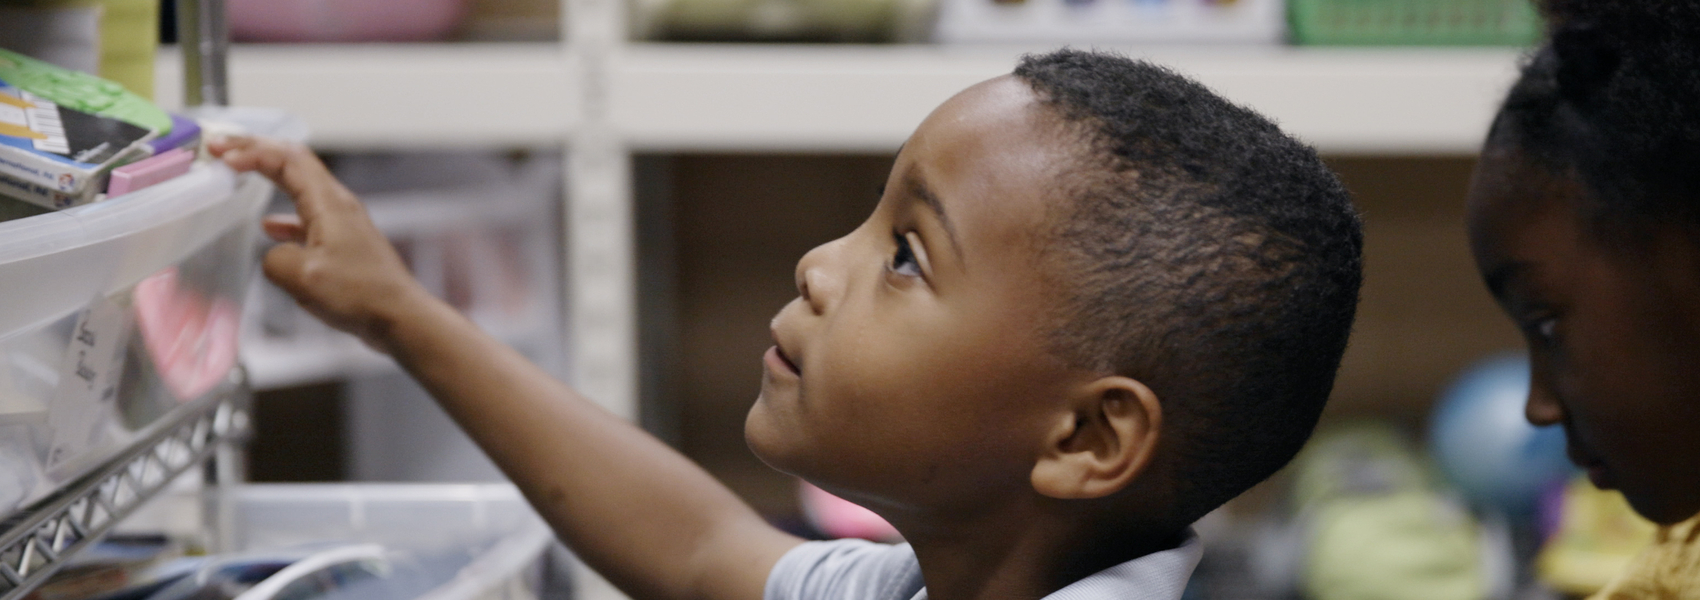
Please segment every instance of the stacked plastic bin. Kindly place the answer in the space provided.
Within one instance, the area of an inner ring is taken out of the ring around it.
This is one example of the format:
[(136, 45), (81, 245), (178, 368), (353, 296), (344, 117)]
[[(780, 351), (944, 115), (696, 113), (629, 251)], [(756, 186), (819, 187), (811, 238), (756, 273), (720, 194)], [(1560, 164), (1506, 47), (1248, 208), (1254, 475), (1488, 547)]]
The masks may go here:
[[(195, 477), (194, 467), (225, 437), (240, 436), (244, 384), (236, 347), (242, 306), (258, 261), (258, 219), (273, 195), (270, 183), (211, 162), (158, 186), (92, 205), (0, 223), (0, 578), (0, 598), (20, 598), (183, 472)], [(246, 552), (310, 543), (379, 543), (395, 561), (450, 567), (413, 569), (412, 589), (432, 599), (531, 598), (542, 593), (545, 552), (554, 536), (509, 485), (445, 486), (290, 486), (234, 485), (212, 490), (205, 535), (214, 550)]]

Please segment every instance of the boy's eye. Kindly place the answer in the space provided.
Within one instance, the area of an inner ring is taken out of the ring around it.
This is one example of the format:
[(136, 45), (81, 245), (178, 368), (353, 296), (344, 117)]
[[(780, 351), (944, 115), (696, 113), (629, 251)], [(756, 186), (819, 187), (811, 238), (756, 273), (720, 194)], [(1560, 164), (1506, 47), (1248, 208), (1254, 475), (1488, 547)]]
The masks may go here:
[(1557, 317), (1549, 316), (1536, 319), (1524, 327), (1529, 336), (1544, 346), (1551, 346), (1557, 343)]
[(907, 237), (902, 234), (894, 233), (893, 237), (896, 247), (889, 268), (892, 272), (901, 275), (915, 277), (922, 274), (919, 263)]

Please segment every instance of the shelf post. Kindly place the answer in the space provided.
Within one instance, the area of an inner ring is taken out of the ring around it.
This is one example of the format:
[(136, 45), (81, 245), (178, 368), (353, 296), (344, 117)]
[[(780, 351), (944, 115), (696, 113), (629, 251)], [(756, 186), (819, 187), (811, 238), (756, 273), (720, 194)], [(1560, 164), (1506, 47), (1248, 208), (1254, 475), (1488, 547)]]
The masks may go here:
[(178, 41), (184, 62), (184, 107), (206, 106), (225, 106), (229, 104), (227, 72), (227, 62), (229, 39), (224, 0), (175, 0)]
[[(580, 115), (566, 142), (564, 230), (568, 288), (566, 296), (569, 348), (569, 380), (582, 394), (618, 415), (635, 422), (638, 416), (638, 349), (634, 212), (629, 149), (613, 124), (610, 112), (610, 70), (625, 40), (624, 16), (625, 2), (618, 0), (562, 0), (564, 50), (570, 71), (577, 75)], [(575, 566), (576, 597), (585, 600), (623, 600), (625, 596), (580, 561)]]
[(626, 419), (636, 419), (638, 369), (634, 231), (629, 152), (612, 123), (609, 103), (610, 67), (624, 40), (624, 3), (614, 0), (565, 0), (563, 25), (567, 61), (578, 73), (581, 116), (570, 134), (565, 154), (566, 246), (569, 285), (567, 307), (571, 345), (570, 381), (586, 396)]

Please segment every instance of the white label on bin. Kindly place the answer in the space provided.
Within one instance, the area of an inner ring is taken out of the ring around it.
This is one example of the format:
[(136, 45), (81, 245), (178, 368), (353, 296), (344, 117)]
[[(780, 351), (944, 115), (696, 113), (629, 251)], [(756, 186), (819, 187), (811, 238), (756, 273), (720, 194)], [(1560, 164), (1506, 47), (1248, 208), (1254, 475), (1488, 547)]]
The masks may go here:
[(131, 310), (110, 298), (99, 300), (80, 315), (62, 363), (55, 398), (49, 410), (48, 422), (53, 434), (46, 467), (51, 471), (101, 444), (105, 427), (116, 414), (113, 408), (117, 393), (117, 383), (122, 372), (126, 337), (131, 325)]

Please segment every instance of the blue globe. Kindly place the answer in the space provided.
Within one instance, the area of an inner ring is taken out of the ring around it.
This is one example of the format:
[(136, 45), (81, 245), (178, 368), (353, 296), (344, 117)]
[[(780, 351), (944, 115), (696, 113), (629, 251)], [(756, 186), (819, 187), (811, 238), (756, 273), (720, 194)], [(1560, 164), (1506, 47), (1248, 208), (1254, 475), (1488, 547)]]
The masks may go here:
[(1472, 366), (1450, 385), (1439, 398), (1430, 423), (1430, 449), (1444, 476), (1474, 504), (1515, 517), (1532, 517), (1544, 490), (1558, 481), (1566, 480), (1575, 472), (1566, 455), (1566, 440), (1561, 426), (1535, 427), (1525, 420), (1524, 408), (1529, 391), (1529, 364), (1526, 357), (1517, 355), (1491, 358)]

